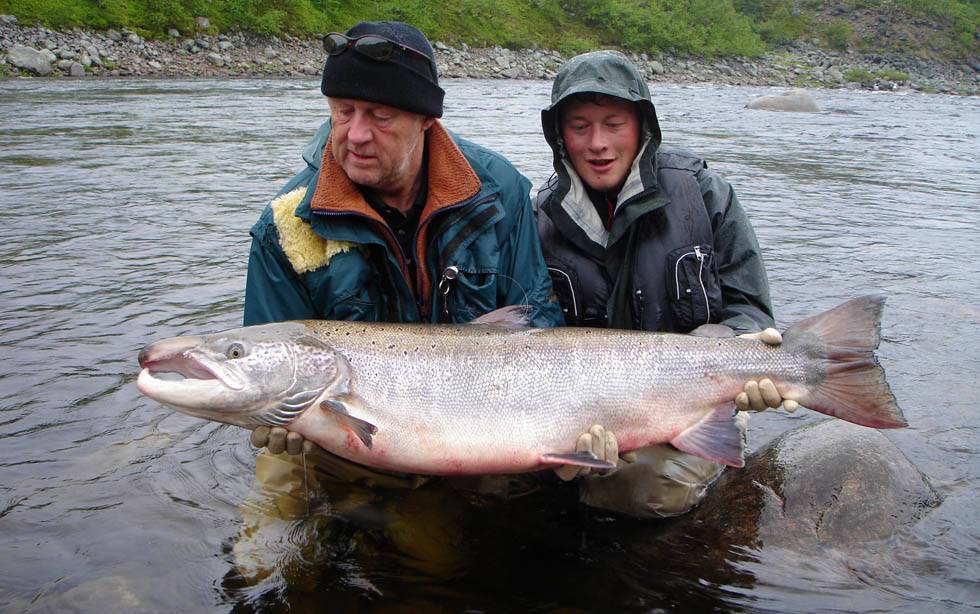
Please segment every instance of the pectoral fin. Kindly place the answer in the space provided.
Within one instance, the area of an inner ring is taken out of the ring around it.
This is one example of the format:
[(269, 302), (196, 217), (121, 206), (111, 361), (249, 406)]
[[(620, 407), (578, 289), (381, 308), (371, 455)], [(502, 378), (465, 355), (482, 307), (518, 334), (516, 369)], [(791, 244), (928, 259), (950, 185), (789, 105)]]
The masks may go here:
[(599, 469), (610, 470), (616, 468), (616, 464), (609, 461), (598, 459), (592, 452), (584, 451), (580, 451), (575, 453), (565, 454), (547, 453), (542, 455), (541, 460), (542, 464), (571, 465)]
[(320, 406), (325, 410), (333, 413), (341, 424), (352, 431), (369, 450), (373, 445), (373, 437), (377, 432), (377, 426), (365, 420), (352, 415), (360, 405), (360, 399), (353, 395), (344, 395), (321, 401)]
[(734, 403), (728, 403), (710, 412), (699, 422), (680, 433), (670, 441), (673, 446), (690, 454), (735, 467), (744, 467), (743, 443), (742, 434), (735, 421)]

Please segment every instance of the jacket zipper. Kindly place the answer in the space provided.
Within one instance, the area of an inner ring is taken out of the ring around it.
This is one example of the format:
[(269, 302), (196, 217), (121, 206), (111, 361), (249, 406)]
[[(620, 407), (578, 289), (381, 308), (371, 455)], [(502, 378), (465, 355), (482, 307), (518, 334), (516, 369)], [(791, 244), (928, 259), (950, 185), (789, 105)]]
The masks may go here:
[(635, 326), (636, 330), (644, 330), (645, 297), (643, 293), (642, 289), (637, 289), (635, 293), (636, 301), (637, 321)]
[[(706, 323), (710, 323), (710, 305), (707, 294), (706, 288), (703, 281), (703, 269), (706, 258), (706, 254), (702, 253), (699, 246), (695, 245), (692, 252), (688, 252), (679, 257), (675, 263), (675, 287), (677, 300), (679, 301), (681, 297), (679, 279), (679, 267), (682, 260), (687, 257), (692, 255), (699, 261), (698, 280), (705, 301), (706, 315)], [(689, 288), (686, 292), (690, 292)]]

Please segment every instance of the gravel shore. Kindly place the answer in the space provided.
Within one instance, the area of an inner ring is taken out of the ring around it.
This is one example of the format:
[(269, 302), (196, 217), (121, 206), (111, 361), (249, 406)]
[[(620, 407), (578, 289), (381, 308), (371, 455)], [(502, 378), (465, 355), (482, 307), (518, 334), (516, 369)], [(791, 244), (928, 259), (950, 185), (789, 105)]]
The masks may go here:
[[(0, 77), (34, 76), (83, 78), (110, 77), (173, 78), (311, 76), (321, 73), (323, 53), (318, 40), (290, 37), (263, 37), (241, 32), (211, 34), (206, 20), (199, 22), (201, 33), (170, 32), (162, 39), (147, 39), (127, 30), (57, 32), (39, 27), (22, 27), (13, 16), (0, 16)], [(650, 82), (741, 84), (813, 88), (842, 87), (881, 90), (911, 90), (980, 96), (980, 62), (955, 63), (926, 60), (914, 57), (829, 52), (807, 44), (796, 44), (760, 58), (719, 58), (711, 59), (664, 54), (631, 56)], [(436, 41), (434, 45), (441, 77), (525, 79), (551, 79), (565, 58), (555, 50), (512, 50), (498, 47), (488, 48), (452, 47)]]

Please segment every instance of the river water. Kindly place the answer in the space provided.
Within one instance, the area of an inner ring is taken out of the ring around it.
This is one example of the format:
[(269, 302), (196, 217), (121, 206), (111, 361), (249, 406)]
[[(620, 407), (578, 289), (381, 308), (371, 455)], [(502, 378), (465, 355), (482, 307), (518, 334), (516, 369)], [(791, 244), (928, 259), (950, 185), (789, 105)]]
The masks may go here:
[[(740, 581), (645, 557), (616, 538), (622, 521), (539, 500), (484, 508), (450, 496), (428, 524), (461, 554), (438, 570), (399, 555), (367, 525), (318, 530), (330, 502), (313, 501), (309, 516), (282, 522), (280, 539), (267, 539), (257, 555), (274, 573), (251, 584), (236, 574), (234, 548), (253, 485), (255, 456), (244, 431), (172, 413), (136, 392), (137, 352), (146, 342), (168, 336), (234, 327), (239, 324), (250, 226), (279, 186), (301, 166), (300, 150), (326, 114), (326, 106), (313, 80), (79, 81), (35, 79), (0, 82), (0, 550), (0, 611), (239, 611), (406, 610), (899, 611), (973, 611), (980, 601), (980, 417), (976, 405), (980, 363), (980, 101), (973, 97), (818, 90), (819, 115), (744, 110), (743, 105), (766, 88), (656, 85), (653, 90), (666, 142), (696, 150), (733, 183), (754, 224), (768, 265), (778, 322), (785, 325), (868, 291), (888, 294), (880, 357), (911, 427), (886, 434), (929, 478), (944, 502), (885, 548), (895, 554), (873, 564), (839, 565), (770, 555), (746, 564), (732, 552)], [(537, 185), (550, 174), (550, 155), (540, 133), (539, 112), (551, 90), (546, 82), (448, 80), (446, 125), (506, 155)], [(751, 445), (757, 448), (781, 432), (823, 417), (805, 411), (757, 415), (751, 424)], [(679, 550), (671, 558), (696, 561), (697, 552)], [(446, 528), (462, 518), (463, 532)]]

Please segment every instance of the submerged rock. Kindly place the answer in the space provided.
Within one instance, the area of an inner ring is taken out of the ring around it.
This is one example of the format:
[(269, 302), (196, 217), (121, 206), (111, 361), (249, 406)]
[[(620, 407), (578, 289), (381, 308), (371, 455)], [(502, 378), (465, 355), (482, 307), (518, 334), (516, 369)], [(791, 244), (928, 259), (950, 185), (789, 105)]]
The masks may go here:
[(802, 551), (830, 547), (844, 551), (861, 551), (868, 542), (888, 539), (912, 525), (940, 502), (940, 498), (919, 470), (878, 430), (853, 425), (840, 420), (828, 420), (788, 431), (751, 456), (742, 470), (727, 471), (712, 488), (704, 503), (694, 513), (691, 521), (714, 535), (712, 541), (728, 550), (733, 545), (747, 546), (755, 549), (773, 547)]
[(712, 487), (699, 509), (664, 523), (637, 522), (610, 526), (610, 536), (641, 561), (656, 561), (658, 573), (697, 578), (716, 585), (752, 587), (759, 582), (778, 584), (808, 574), (850, 582), (856, 578), (899, 578), (906, 565), (895, 556), (895, 544), (908, 537), (916, 523), (940, 503), (940, 498), (917, 468), (879, 431), (833, 419), (790, 430), (748, 458), (745, 468), (726, 471)]
[(779, 95), (762, 96), (751, 101), (746, 105), (746, 108), (753, 109), (797, 112), (819, 112), (820, 110), (816, 103), (810, 94), (804, 89), (796, 88), (785, 92)]

